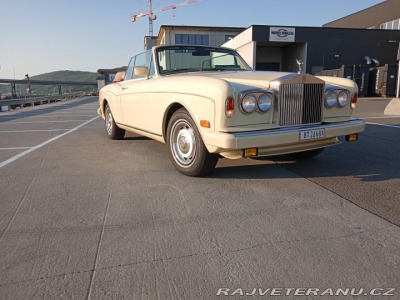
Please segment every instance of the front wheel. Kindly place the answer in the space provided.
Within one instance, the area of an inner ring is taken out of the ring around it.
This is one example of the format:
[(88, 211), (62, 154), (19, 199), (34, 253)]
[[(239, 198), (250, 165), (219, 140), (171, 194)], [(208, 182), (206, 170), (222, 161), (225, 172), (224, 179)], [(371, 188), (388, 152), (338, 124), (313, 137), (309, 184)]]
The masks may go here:
[(170, 157), (174, 165), (178, 171), (185, 175), (194, 177), (203, 176), (213, 171), (218, 160), (218, 155), (209, 153), (203, 142), (196, 126), (187, 111), (183, 108), (176, 111), (171, 118), (167, 130), (167, 144)]
[(118, 140), (123, 139), (125, 134), (125, 130), (122, 129), (117, 126), (114, 120), (109, 104), (106, 104), (105, 111), (105, 119), (106, 131), (109, 138), (114, 140)]

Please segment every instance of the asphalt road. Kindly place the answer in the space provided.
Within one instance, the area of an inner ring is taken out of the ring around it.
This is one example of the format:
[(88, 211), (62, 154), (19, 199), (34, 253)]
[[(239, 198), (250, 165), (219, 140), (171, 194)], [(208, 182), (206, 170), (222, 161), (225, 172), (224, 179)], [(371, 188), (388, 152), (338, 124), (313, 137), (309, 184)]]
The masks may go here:
[[(106, 137), (103, 120), (96, 117), (97, 99), (95, 98), (0, 113), (0, 299), (214, 299), (221, 288), (236, 296), (254, 289), (316, 288), (322, 291), (329, 289), (363, 288), (362, 296), (377, 288), (395, 288), (393, 299), (400, 298), (400, 198), (399, 194), (400, 180), (400, 117), (384, 117), (383, 111), (388, 99), (360, 99), (356, 113), (370, 123), (358, 142), (328, 148), (318, 157), (310, 161), (296, 162), (285, 157), (262, 159), (220, 160), (214, 173), (207, 178), (190, 178), (177, 173), (168, 158), (164, 144), (132, 134), (121, 141), (111, 141)], [(380, 297), (365, 296), (360, 298), (380, 299)]]

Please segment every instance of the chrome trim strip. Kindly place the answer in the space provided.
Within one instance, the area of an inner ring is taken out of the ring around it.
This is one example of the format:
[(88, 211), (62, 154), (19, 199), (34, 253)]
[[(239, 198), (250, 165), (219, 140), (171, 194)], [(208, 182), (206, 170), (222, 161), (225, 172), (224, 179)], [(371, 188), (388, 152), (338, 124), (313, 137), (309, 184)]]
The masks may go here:
[(297, 73), (290, 73), (275, 79), (270, 82), (270, 87), (268, 88), (278, 91), (279, 89), (280, 84), (284, 81), (298, 75)]
[(256, 131), (240, 133), (232, 133), (232, 135), (236, 138), (241, 138), (259, 136), (268, 135), (272, 135), (286, 133), (295, 133), (301, 130), (318, 129), (325, 129), (342, 127), (349, 126), (365, 125), (365, 121), (358, 119), (357, 119), (349, 121), (329, 124), (316, 126), (304, 126), (285, 128)]
[(118, 125), (125, 126), (123, 127), (131, 128), (131, 129), (140, 131), (150, 134), (157, 136), (162, 137), (162, 135), (149, 131), (139, 128), (127, 125), (120, 123), (115, 123)]
[(239, 96), (240, 99), (242, 99), (248, 94), (255, 93), (255, 94), (259, 93), (260, 94), (268, 92), (272, 92), (266, 89), (259, 88), (255, 88), (253, 89), (249, 89), (240, 91)]

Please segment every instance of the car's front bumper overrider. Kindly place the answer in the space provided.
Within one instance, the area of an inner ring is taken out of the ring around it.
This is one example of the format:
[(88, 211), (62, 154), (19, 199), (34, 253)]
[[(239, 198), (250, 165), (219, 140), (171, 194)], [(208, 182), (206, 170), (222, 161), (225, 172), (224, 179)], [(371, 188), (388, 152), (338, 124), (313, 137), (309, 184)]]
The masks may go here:
[[(223, 156), (231, 158), (239, 158), (243, 156), (244, 149), (253, 148), (257, 148), (258, 155), (277, 155), (310, 150), (334, 145), (340, 143), (337, 137), (359, 133), (365, 130), (365, 122), (359, 119), (353, 119), (348, 121), (336, 123), (327, 123), (316, 125), (289, 127), (268, 130), (234, 133), (214, 132), (204, 133), (204, 140), (209, 151), (213, 153), (219, 153)], [(325, 129), (325, 135), (323, 138), (313, 139), (304, 141), (300, 140), (300, 132), (304, 130), (313, 130), (315, 129)]]

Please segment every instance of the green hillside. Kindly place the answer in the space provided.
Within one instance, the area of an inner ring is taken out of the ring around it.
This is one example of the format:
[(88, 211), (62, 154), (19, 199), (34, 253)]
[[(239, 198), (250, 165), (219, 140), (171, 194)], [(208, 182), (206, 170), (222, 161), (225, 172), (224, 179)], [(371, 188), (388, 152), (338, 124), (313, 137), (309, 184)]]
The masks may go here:
[[(92, 72), (76, 71), (56, 71), (52, 72), (43, 74), (30, 77), (31, 80), (41, 80), (46, 81), (50, 80), (55, 81), (63, 81), (86, 82), (92, 82), (97, 83), (96, 78), (100, 75)], [(32, 84), (31, 87), (33, 95), (46, 95), (58, 93), (58, 86), (54, 86), (36, 85)], [(67, 93), (81, 91), (87, 93), (97, 91), (97, 87), (93, 86), (62, 86), (62, 93), (67, 92)], [(5, 95), (9, 96), (11, 92), (11, 84), (6, 84), (4, 85), (0, 85), (0, 95), (5, 96)], [(26, 95), (26, 84), (16, 84), (17, 94), (24, 96)]]

